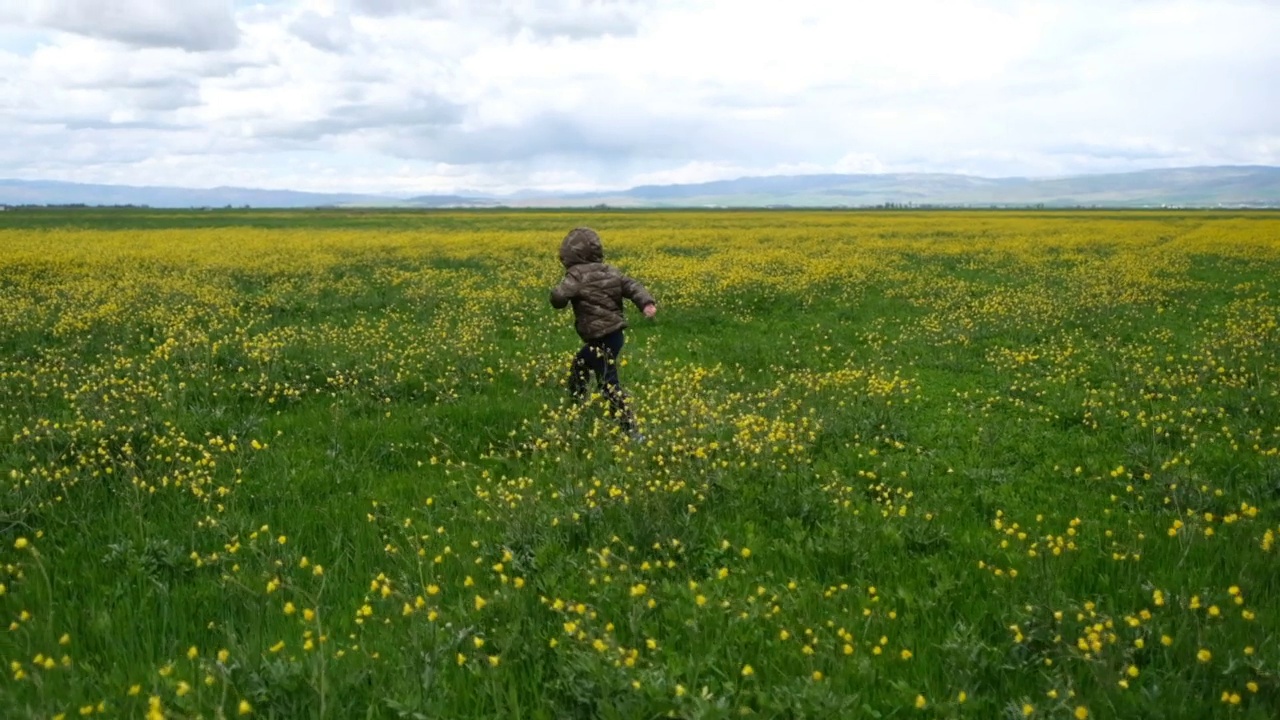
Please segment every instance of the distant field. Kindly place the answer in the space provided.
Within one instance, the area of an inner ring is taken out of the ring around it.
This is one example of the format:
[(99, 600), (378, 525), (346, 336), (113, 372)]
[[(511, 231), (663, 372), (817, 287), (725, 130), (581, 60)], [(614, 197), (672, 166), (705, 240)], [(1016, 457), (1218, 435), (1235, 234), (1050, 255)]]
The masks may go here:
[[(79, 212), (0, 213), (0, 657), (0, 717), (664, 717), (1276, 718), (1280, 696), (1280, 213), (752, 212)], [(560, 238), (582, 223), (601, 231), (608, 259), (648, 285), (660, 302), (655, 323), (631, 316), (622, 374), (648, 442), (624, 442), (596, 403), (571, 404), (561, 384), (576, 343), (570, 316), (548, 306)]]

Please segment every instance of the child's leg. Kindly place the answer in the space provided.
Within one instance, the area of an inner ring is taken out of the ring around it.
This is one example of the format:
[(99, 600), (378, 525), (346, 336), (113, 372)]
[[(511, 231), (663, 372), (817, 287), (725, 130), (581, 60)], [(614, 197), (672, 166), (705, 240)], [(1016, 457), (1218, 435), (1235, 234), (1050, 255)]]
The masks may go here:
[(584, 344), (575, 356), (571, 365), (568, 383), (569, 389), (574, 398), (580, 401), (586, 398), (589, 378), (596, 365), (597, 352), (591, 344)]
[(634, 419), (627, 405), (625, 395), (620, 385), (618, 370), (618, 363), (625, 340), (623, 332), (619, 330), (601, 339), (601, 349), (604, 353), (603, 372), (597, 373), (603, 394), (609, 399), (612, 409), (624, 431), (631, 431), (634, 427)]

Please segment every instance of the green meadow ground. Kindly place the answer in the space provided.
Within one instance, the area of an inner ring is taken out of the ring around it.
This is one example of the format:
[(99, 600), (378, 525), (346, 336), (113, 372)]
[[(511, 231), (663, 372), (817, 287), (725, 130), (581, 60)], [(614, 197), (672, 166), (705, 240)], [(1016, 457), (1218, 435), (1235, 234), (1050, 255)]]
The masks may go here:
[[(1275, 718), (1280, 697), (1280, 215), (1267, 213), (389, 212), (81, 211), (10, 211), (0, 223), (0, 717), (676, 717)], [(644, 282), (660, 300), (656, 322), (631, 317), (622, 375), (648, 440), (623, 441), (596, 403), (570, 404), (560, 381), (577, 344), (570, 317), (548, 307), (560, 237), (580, 223), (600, 230), (609, 260)]]

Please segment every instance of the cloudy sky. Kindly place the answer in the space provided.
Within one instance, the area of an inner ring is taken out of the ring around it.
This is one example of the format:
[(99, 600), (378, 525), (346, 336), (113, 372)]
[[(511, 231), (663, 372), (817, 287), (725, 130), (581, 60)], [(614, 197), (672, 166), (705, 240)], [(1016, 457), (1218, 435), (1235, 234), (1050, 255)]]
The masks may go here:
[(201, 187), (221, 185), (388, 193), (590, 189), (780, 173), (928, 171), (1040, 176), (1204, 164), (1280, 164), (1280, 0), (263, 0), (0, 0), (0, 177)]

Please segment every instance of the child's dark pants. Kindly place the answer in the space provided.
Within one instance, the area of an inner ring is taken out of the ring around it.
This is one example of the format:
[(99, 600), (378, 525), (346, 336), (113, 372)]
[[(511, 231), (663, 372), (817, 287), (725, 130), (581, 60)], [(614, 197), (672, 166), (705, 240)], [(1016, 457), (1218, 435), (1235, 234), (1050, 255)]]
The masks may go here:
[(579, 399), (585, 398), (590, 375), (594, 373), (602, 393), (608, 400), (624, 431), (632, 431), (634, 422), (626, 404), (625, 397), (619, 382), (617, 362), (624, 344), (624, 335), (622, 330), (618, 330), (605, 336), (587, 341), (575, 356), (572, 366), (569, 383), (570, 391)]

